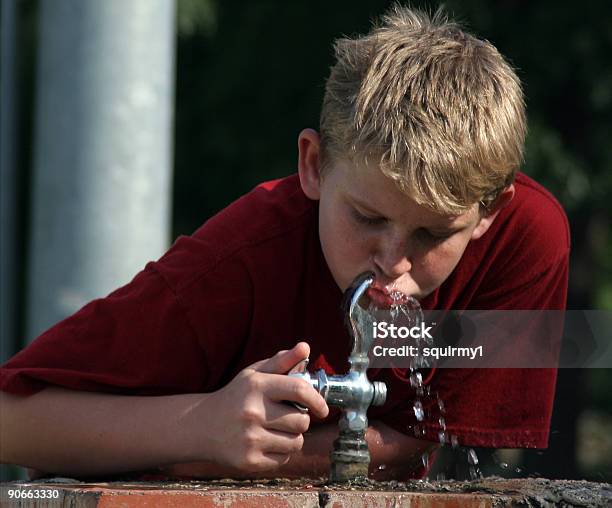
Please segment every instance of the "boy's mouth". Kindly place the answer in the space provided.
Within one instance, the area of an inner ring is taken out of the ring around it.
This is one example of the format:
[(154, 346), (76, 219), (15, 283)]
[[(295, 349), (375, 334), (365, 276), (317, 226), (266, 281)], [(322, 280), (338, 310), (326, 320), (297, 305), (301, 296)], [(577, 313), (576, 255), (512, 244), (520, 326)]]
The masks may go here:
[(408, 302), (408, 296), (397, 290), (390, 290), (375, 284), (367, 290), (367, 295), (375, 306), (379, 308), (388, 308)]

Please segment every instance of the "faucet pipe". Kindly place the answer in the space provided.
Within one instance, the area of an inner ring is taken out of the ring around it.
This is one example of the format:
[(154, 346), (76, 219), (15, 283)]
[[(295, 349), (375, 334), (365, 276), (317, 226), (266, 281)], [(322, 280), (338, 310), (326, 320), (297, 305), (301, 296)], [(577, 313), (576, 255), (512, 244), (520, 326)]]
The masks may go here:
[(370, 457), (365, 435), (368, 426), (367, 411), (370, 406), (380, 406), (386, 402), (387, 389), (384, 382), (370, 382), (366, 375), (369, 362), (368, 353), (373, 338), (367, 336), (359, 325), (359, 313), (365, 312), (361, 301), (374, 280), (374, 275), (369, 271), (356, 278), (344, 294), (343, 307), (346, 325), (353, 340), (353, 347), (349, 357), (350, 369), (346, 375), (338, 376), (328, 376), (322, 368), (313, 374), (306, 371), (308, 359), (303, 360), (290, 371), (289, 375), (303, 379), (322, 395), (328, 404), (342, 409), (342, 415), (339, 421), (339, 436), (334, 442), (334, 449), (330, 455), (331, 463), (330, 479), (335, 482), (347, 481), (359, 476), (367, 476)]

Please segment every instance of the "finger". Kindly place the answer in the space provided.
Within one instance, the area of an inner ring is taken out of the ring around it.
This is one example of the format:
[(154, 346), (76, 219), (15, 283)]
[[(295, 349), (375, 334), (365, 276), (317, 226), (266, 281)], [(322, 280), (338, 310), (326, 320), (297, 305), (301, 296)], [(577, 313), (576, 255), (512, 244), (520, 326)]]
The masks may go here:
[(275, 469), (289, 462), (291, 455), (289, 454), (277, 453), (273, 453), (267, 452), (262, 454), (262, 470), (269, 469)]
[(292, 454), (301, 450), (304, 442), (303, 434), (297, 434), (282, 432), (274, 430), (267, 430), (265, 437), (265, 444), (262, 448), (262, 453)]
[(290, 433), (299, 434), (306, 432), (310, 425), (310, 416), (301, 412), (293, 407), (268, 400), (265, 404), (265, 420), (263, 424), (264, 428), (274, 430)]
[(291, 349), (280, 351), (272, 357), (252, 365), (251, 367), (256, 371), (275, 374), (285, 374), (294, 366), (299, 362), (310, 356), (310, 346), (305, 342), (300, 342)]
[[(273, 452), (260, 452), (253, 456), (251, 460), (248, 463), (237, 466), (239, 470), (251, 473), (267, 471), (276, 469), (288, 462), (290, 458), (290, 454)], [(232, 475), (235, 477), (240, 477), (240, 474), (236, 475)], [(231, 472), (228, 477), (232, 477)]]
[(322, 396), (305, 380), (282, 375), (272, 375), (264, 377), (263, 386), (263, 392), (270, 400), (278, 402), (288, 401), (297, 403), (309, 409), (313, 415), (319, 418), (325, 418), (329, 412), (328, 406)]

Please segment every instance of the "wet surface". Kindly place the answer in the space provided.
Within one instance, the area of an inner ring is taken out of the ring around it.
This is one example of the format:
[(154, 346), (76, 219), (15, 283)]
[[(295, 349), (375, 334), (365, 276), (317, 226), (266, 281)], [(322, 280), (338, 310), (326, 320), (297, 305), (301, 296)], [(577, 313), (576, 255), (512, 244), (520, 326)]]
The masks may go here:
[(350, 491), (357, 491), (361, 493), (398, 493), (407, 492), (429, 494), (458, 494), (485, 495), (493, 501), (491, 506), (562, 507), (612, 507), (612, 485), (607, 483), (598, 483), (583, 481), (550, 480), (541, 478), (515, 479), (502, 479), (495, 476), (481, 479), (466, 481), (446, 480), (442, 481), (415, 480), (406, 482), (390, 481), (379, 482), (363, 478), (340, 484), (331, 484), (324, 479), (310, 481), (285, 479), (236, 481), (232, 479), (208, 481), (166, 481), (162, 482), (136, 481), (117, 481), (101, 483), (80, 482), (72, 479), (51, 478), (30, 482), (26, 485), (34, 487), (43, 484), (57, 487), (82, 489), (87, 488), (154, 490), (174, 491), (178, 490), (207, 491), (243, 490), (248, 491), (271, 491), (280, 493), (309, 491), (318, 493), (320, 499), (325, 500), (329, 495)]

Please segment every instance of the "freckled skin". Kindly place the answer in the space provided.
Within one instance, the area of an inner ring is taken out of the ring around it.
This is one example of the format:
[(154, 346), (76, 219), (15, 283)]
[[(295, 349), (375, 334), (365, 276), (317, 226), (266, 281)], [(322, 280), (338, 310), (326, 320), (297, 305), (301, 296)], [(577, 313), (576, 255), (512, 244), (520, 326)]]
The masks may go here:
[[(419, 299), (428, 295), (448, 277), (459, 261), (479, 221), (476, 204), (471, 211), (457, 217), (446, 217), (438, 215), (417, 204), (398, 190), (395, 185), (375, 168), (352, 168), (346, 163), (340, 163), (327, 171), (321, 182), (319, 229), (323, 253), (334, 278), (339, 287), (343, 290), (348, 286), (355, 276), (367, 270), (373, 271), (380, 285), (395, 289)], [(448, 235), (453, 229), (461, 230)], [(431, 233), (442, 236), (434, 238)]]
[(329, 164), (323, 176), (320, 176), (319, 153), (319, 137), (315, 130), (307, 129), (301, 132), (298, 142), (299, 152), (299, 172), (302, 189), (309, 198), (319, 200), (319, 233), (324, 256), (336, 283), (344, 291), (356, 276), (366, 271), (375, 272), (377, 285), (388, 290), (396, 290), (421, 300), (443, 283), (455, 268), (470, 241), (480, 238), (492, 224), (500, 209), (512, 199), (515, 190), (512, 185), (505, 189), (487, 214), (481, 214), (477, 203), (468, 211), (459, 215), (441, 215), (416, 202), (401, 192), (391, 180), (382, 174), (376, 166), (356, 166), (347, 160), (336, 160)]

